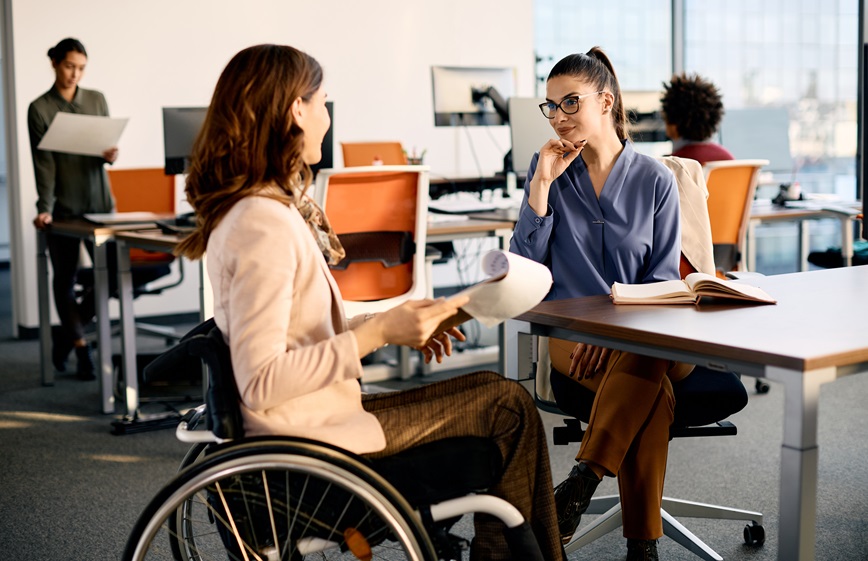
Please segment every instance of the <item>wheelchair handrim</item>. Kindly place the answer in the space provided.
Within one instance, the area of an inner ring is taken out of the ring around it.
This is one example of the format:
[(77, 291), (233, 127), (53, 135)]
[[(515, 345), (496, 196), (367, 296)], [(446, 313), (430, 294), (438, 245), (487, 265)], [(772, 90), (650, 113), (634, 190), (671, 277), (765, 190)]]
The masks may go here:
[(252, 471), (285, 468), (288, 460), (292, 462), (293, 468), (305, 468), (307, 474), (320, 477), (355, 494), (362, 499), (381, 517), (389, 522), (399, 541), (407, 546), (409, 559), (416, 561), (425, 561), (418, 553), (424, 546), (419, 541), (401, 513), (393, 503), (395, 498), (386, 496), (361, 477), (330, 462), (308, 456), (273, 452), (239, 457), (223, 461), (215, 465), (206, 467), (199, 472), (187, 474), (188, 480), (178, 484), (178, 489), (173, 492), (152, 515), (143, 532), (131, 559), (140, 560), (161, 527), (163, 522), (189, 498), (191, 489), (200, 490), (217, 481), (230, 476)]

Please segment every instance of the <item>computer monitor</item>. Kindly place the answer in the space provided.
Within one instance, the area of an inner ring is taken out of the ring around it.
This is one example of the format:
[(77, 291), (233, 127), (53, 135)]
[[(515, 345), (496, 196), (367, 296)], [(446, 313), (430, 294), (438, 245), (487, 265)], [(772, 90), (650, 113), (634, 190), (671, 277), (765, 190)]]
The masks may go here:
[(770, 162), (763, 170), (775, 173), (792, 173), (794, 164), (790, 151), (789, 134), (790, 121), (787, 109), (782, 107), (764, 107), (760, 108), (726, 109), (719, 129), (720, 143), (730, 151), (736, 159), (765, 159)]
[[(188, 170), (194, 142), (202, 126), (208, 107), (163, 107), (164, 148), (165, 156), (165, 174), (170, 175), (186, 173)], [(311, 166), (315, 174), (320, 169), (333, 167), (334, 157), (334, 122), (333, 101), (327, 101), (326, 106), (332, 122), (324, 138), (322, 148), (322, 158), (320, 162)]]
[(189, 159), (192, 153), (193, 144), (203, 124), (208, 107), (165, 107), (162, 109), (163, 117), (165, 171), (166, 175), (185, 174), (189, 166)]
[(503, 125), (507, 120), (505, 100), (515, 95), (515, 68), (497, 67), (432, 66), (432, 83), (435, 126), (470, 126)]
[(656, 90), (625, 90), (621, 91), (622, 102), (630, 122), (629, 133), (634, 143), (657, 142), (664, 142), (668, 140), (665, 130), (665, 125), (661, 111), (661, 92)]
[(532, 157), (549, 140), (558, 136), (552, 127), (549, 119), (545, 118), (539, 108), (539, 104), (545, 102), (545, 98), (527, 97), (511, 97), (508, 102), (512, 161), (513, 171), (519, 176), (526, 176)]

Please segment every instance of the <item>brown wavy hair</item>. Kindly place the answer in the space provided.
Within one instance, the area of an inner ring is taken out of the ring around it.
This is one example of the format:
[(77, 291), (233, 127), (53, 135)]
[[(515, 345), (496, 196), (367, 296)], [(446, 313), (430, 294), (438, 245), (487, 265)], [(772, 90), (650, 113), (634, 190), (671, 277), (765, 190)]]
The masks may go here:
[(614, 102), (611, 114), (614, 127), (619, 139), (630, 139), (627, 114), (623, 102), (619, 83), (613, 66), (609, 58), (599, 46), (595, 46), (586, 53), (571, 54), (566, 56), (556, 63), (549, 73), (547, 81), (559, 76), (570, 76), (589, 83), (594, 88), (599, 91), (610, 91), (614, 98)]
[(321, 86), (323, 75), (321, 67), (315, 59), (303, 52), (288, 46), (266, 44), (250, 47), (239, 52), (231, 59), (219, 78), (201, 130), (194, 144), (185, 190), (188, 201), (196, 212), (197, 228), (175, 248), (175, 253), (192, 259), (201, 258), (205, 251), (210, 234), (236, 202), (255, 193), (263, 186), (269, 184), (278, 186), (283, 192), (272, 197), (287, 203), (301, 198), (311, 183), (313, 173), (302, 158), (303, 132), (294, 121), (291, 112), (292, 103), (299, 98), (308, 101)]

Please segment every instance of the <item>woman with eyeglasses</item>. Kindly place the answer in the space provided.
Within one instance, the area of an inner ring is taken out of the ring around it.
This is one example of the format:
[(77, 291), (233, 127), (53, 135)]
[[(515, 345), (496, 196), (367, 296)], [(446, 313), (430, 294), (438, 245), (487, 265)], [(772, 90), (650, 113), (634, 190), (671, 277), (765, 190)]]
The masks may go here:
[[(627, 132), (627, 119), (616, 74), (609, 59), (598, 46), (585, 53), (569, 55), (554, 65), (547, 79), (546, 102), (539, 106), (556, 134), (532, 157), (525, 185), (525, 195), (509, 250), (550, 266), (554, 282), (547, 299), (552, 300), (609, 293), (612, 283), (646, 283), (679, 278), (680, 248), (679, 198), (675, 177), (661, 162), (636, 152)], [(549, 348), (552, 366), (551, 383), (555, 396), (570, 384), (579, 384), (595, 392), (593, 409), (574, 466), (566, 479), (555, 488), (559, 530), (564, 544), (570, 540), (603, 476), (617, 476), (623, 513), (623, 533), (627, 539), (628, 561), (657, 560), (656, 540), (663, 535), (661, 505), (670, 427), (675, 412), (672, 382), (685, 377), (693, 366), (551, 338)]]

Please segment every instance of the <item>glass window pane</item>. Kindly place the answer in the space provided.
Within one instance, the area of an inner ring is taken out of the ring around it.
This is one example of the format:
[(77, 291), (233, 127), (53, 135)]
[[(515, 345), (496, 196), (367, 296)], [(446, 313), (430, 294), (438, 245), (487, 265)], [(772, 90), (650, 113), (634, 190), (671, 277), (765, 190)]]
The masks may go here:
[[(799, 180), (804, 192), (840, 192), (843, 185), (855, 185), (855, 146), (857, 84), (858, 0), (803, 0), (796, 2), (781, 0), (753, 0), (749, 2), (712, 3), (700, 0), (685, 0), (685, 71), (699, 73), (713, 80), (721, 90), (727, 111), (734, 113), (740, 109), (763, 108), (787, 112), (790, 130), (778, 132), (787, 136), (795, 170), (778, 170), (781, 181)], [(855, 189), (845, 196), (856, 197)]]
[(542, 59), (537, 65), (538, 94), (544, 94), (544, 80), (554, 63), (567, 54), (585, 52), (595, 45), (601, 46), (611, 59), (623, 90), (657, 90), (671, 74), (671, 21), (669, 0), (612, 0), (603, 4), (584, 4), (559, 0), (535, 0), (535, 45), (538, 57)]

